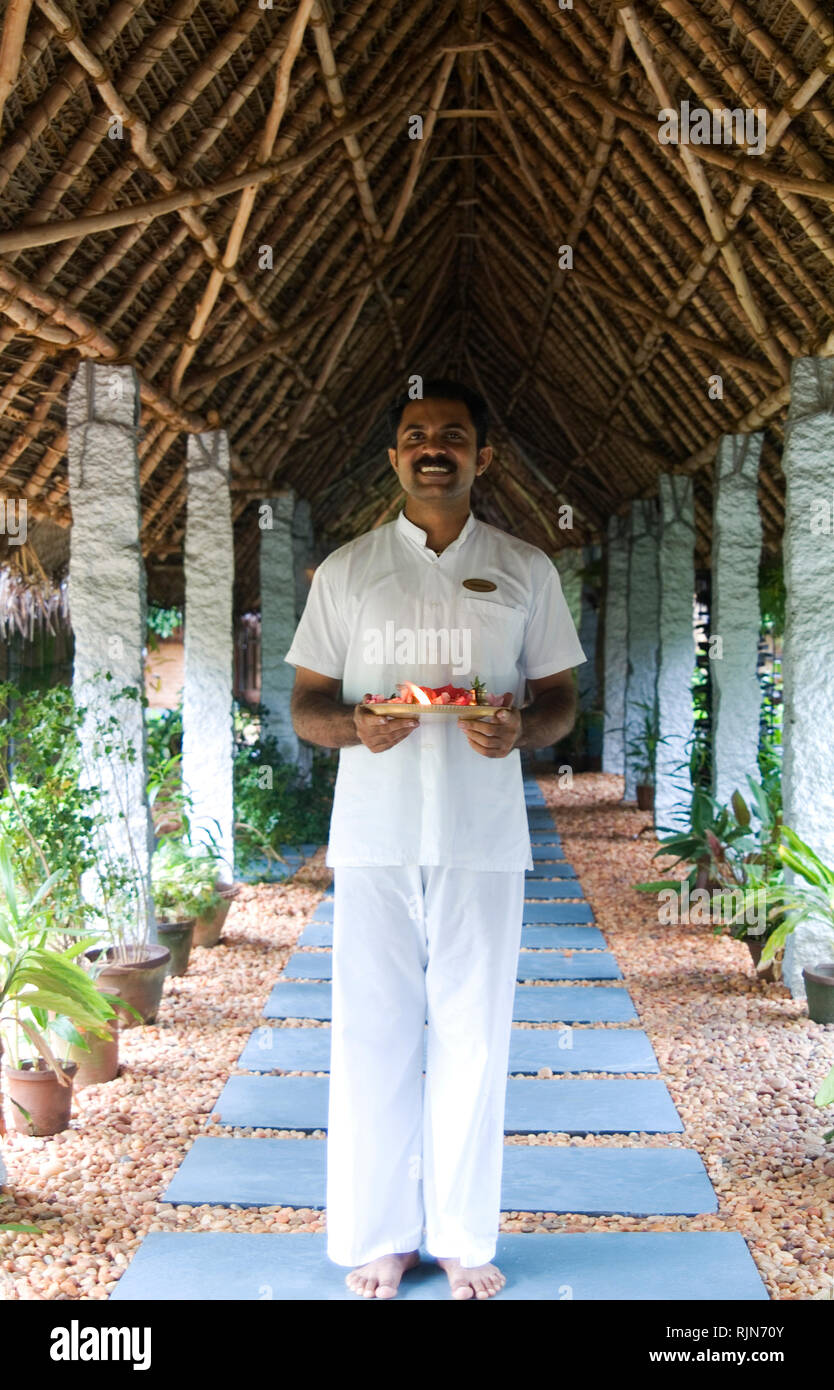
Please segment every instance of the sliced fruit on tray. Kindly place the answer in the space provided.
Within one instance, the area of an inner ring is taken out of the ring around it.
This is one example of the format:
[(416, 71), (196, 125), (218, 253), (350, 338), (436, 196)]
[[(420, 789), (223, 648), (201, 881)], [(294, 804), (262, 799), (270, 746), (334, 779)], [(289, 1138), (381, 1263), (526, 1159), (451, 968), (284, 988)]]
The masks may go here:
[(487, 717), (487, 709), (499, 707), (511, 707), (511, 696), (493, 694), (487, 691), (485, 685), (476, 676), (469, 687), (460, 687), (450, 684), (438, 687), (419, 686), (409, 681), (399, 683), (393, 696), (366, 694), (362, 703), (368, 706), (376, 706), (379, 712), (407, 713), (411, 716), (423, 712), (439, 713), (444, 709), (473, 711), (470, 717), (474, 717), (474, 707), (484, 711), (480, 717)]

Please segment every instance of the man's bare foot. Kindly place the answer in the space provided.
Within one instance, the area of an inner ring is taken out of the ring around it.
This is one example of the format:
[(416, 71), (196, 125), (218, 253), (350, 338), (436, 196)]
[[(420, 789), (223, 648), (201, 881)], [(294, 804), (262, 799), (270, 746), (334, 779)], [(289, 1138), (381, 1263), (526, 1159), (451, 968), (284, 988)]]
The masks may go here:
[(420, 1263), (419, 1252), (415, 1250), (407, 1253), (394, 1253), (380, 1257), (352, 1270), (346, 1277), (345, 1283), (356, 1293), (367, 1298), (391, 1298), (395, 1296), (403, 1273)]
[(478, 1267), (462, 1268), (458, 1258), (437, 1258), (437, 1263), (444, 1269), (449, 1279), (453, 1299), (488, 1298), (499, 1292), (506, 1282), (506, 1277), (494, 1264), (488, 1263)]

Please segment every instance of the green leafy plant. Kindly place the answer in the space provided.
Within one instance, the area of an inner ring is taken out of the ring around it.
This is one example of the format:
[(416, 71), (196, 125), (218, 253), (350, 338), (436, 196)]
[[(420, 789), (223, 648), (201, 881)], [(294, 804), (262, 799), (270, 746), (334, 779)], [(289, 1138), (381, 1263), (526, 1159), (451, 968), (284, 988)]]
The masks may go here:
[[(70, 1044), (89, 1047), (79, 1028), (100, 1037), (109, 1037), (107, 1022), (115, 1016), (117, 997), (98, 992), (90, 975), (74, 959), (96, 941), (96, 937), (84, 935), (84, 929), (54, 922), (51, 896), (59, 876), (54, 872), (45, 877), (34, 893), (26, 898), (16, 878), (11, 848), (6, 836), (0, 836), (0, 1021), (0, 1052), (7, 1051), (15, 1068), (19, 1068), (24, 1056), (41, 1057), (60, 1079), (64, 1073), (54, 1051), (63, 1051), (64, 1064)], [(50, 944), (57, 932), (78, 938), (60, 951)], [(56, 1039), (65, 1045), (53, 1050)]]
[(313, 749), (310, 782), (306, 783), (296, 765), (285, 760), (275, 739), (260, 732), (258, 712), (237, 703), (234, 716), (234, 770), (235, 842), (236, 862), (243, 871), (264, 856), (280, 858), (280, 845), (325, 841), (328, 835), (337, 762), (331, 750)]
[(148, 605), (147, 624), (150, 648), (158, 650), (158, 645), (155, 641), (154, 637), (169, 638), (183, 623), (183, 613), (181, 607), (172, 607), (168, 608), (152, 603)]
[(751, 924), (766, 920), (765, 936), (776, 928), (767, 912), (768, 903), (775, 907), (783, 869), (778, 845), (782, 829), (781, 785), (775, 768), (760, 784), (748, 776), (750, 805), (737, 789), (724, 807), (700, 784), (693, 787), (688, 827), (661, 840), (654, 857), (677, 855), (673, 868), (685, 861), (692, 866), (687, 878), (636, 883), (639, 892), (656, 892), (670, 889), (681, 895), (685, 884), (690, 894), (697, 888), (718, 892), (719, 915), (714, 921), (716, 933), (726, 926), (737, 939), (749, 934), (760, 938), (763, 933), (747, 931)]
[(0, 757), (0, 831), (5, 835), (14, 861), (16, 876), (25, 892), (33, 892), (45, 875), (45, 861), (41, 846), (48, 846), (51, 867), (57, 878), (51, 899), (56, 921), (72, 922), (84, 913), (81, 897), (81, 875), (94, 864), (93, 830), (101, 817), (96, 787), (80, 785), (79, 715), (69, 689), (61, 686), (25, 693), (13, 682), (0, 683), (0, 744), (6, 756)]
[(769, 934), (762, 951), (761, 961), (770, 960), (800, 923), (809, 919), (823, 921), (830, 930), (834, 949), (834, 871), (791, 828), (782, 825), (778, 853), (782, 864), (800, 876), (802, 883), (752, 885), (748, 891), (745, 902), (765, 910), (770, 919), (778, 918), (778, 923)]
[(642, 700), (636, 707), (642, 711), (642, 721), (639, 732), (633, 734), (626, 740), (626, 750), (629, 762), (633, 765), (638, 781), (645, 785), (653, 785), (655, 781), (657, 750), (661, 744), (668, 744), (668, 738), (660, 734), (658, 713), (656, 705)]
[(779, 557), (762, 561), (759, 568), (759, 599), (762, 627), (777, 637), (784, 633), (786, 606), (786, 588), (784, 580), (783, 560)]
[(151, 874), (154, 903), (157, 916), (163, 920), (175, 920), (206, 915), (218, 906), (223, 899), (216, 887), (221, 867), (222, 856), (216, 840), (206, 829), (207, 843), (193, 843), (189, 837), (163, 836), (152, 858)]
[[(750, 886), (746, 898), (765, 912), (774, 924), (762, 949), (761, 962), (771, 960), (797, 926), (810, 918), (828, 925), (834, 949), (834, 868), (826, 864), (800, 836), (789, 827), (782, 825), (778, 852), (783, 865), (799, 876), (802, 882), (777, 885)], [(815, 1104), (820, 1107), (834, 1104), (834, 1066), (824, 1078), (815, 1099)], [(834, 1141), (834, 1128), (823, 1135), (826, 1142)]]
[(153, 908), (144, 859), (144, 835), (141, 844), (129, 814), (130, 800), (129, 768), (136, 762), (137, 750), (125, 731), (125, 714), (131, 702), (147, 705), (145, 695), (133, 686), (116, 687), (110, 672), (95, 672), (88, 683), (90, 703), (79, 707), (79, 715), (86, 721), (87, 739), (79, 742), (83, 778), (86, 786), (108, 789), (108, 807), (116, 807), (116, 816), (106, 820), (103, 805), (95, 821), (92, 840), (95, 857), (88, 876), (89, 899), (86, 908), (95, 929), (110, 943), (112, 960), (122, 962), (135, 961), (147, 945)]

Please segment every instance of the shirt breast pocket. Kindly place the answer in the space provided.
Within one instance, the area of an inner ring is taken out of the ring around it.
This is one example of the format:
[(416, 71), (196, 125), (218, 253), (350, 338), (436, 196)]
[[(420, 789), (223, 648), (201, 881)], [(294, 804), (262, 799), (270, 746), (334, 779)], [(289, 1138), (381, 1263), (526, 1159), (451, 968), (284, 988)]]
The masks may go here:
[(478, 675), (494, 693), (501, 693), (511, 686), (507, 683), (514, 677), (522, 649), (526, 619), (526, 610), (483, 598), (467, 595), (462, 598), (461, 616), (464, 633), (469, 629), (472, 655), (472, 673)]

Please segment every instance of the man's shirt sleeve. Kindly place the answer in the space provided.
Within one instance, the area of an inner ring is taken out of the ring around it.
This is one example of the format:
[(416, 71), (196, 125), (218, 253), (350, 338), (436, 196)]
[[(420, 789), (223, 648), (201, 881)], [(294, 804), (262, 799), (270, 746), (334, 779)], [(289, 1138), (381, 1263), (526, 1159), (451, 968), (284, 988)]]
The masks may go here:
[(343, 679), (348, 643), (348, 635), (337, 594), (332, 568), (325, 560), (315, 568), (306, 603), (288, 651), (283, 660), (297, 667), (301, 666), (335, 679)]
[(539, 583), (527, 621), (521, 656), (522, 671), (527, 678), (537, 679), (583, 664), (587, 659), (581, 646), (575, 626), (563, 592), (558, 572), (553, 564), (548, 560), (548, 569)]

